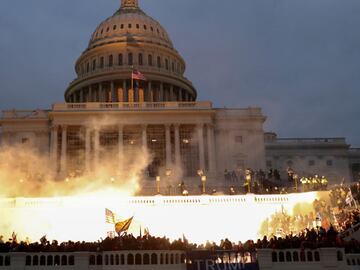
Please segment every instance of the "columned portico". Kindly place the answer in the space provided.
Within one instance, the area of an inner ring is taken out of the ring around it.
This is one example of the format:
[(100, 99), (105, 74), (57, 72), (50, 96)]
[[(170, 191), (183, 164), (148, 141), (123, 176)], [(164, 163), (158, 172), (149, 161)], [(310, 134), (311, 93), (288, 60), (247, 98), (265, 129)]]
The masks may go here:
[(94, 166), (95, 166), (99, 163), (100, 141), (100, 137), (99, 130), (97, 129), (95, 129), (94, 134)]
[(147, 125), (142, 125), (142, 150), (145, 151), (146, 151), (147, 147)]
[(60, 170), (62, 175), (64, 175), (66, 174), (67, 166), (67, 127), (66, 125), (62, 125), (62, 134), (61, 155), (61, 168)]
[(90, 128), (86, 128), (85, 135), (85, 168), (86, 172), (90, 172), (90, 158), (91, 140), (91, 130)]
[(207, 139), (208, 155), (209, 167), (209, 171), (210, 175), (216, 175), (216, 168), (215, 149), (214, 130), (214, 126), (211, 124), (207, 124)]
[(171, 142), (170, 125), (168, 124), (166, 125), (165, 126), (165, 130), (166, 148), (166, 167), (167, 169), (171, 167), (172, 164), (171, 159)]
[(204, 126), (203, 124), (198, 124), (197, 129), (198, 135), (199, 153), (199, 162), (200, 170), (205, 170), (205, 157), (204, 140), (204, 134), (203, 130)]
[(175, 144), (175, 162), (176, 166), (180, 166), (181, 162), (180, 149), (180, 131), (179, 133), (180, 126), (179, 124), (175, 124), (174, 126)]
[(53, 166), (54, 170), (54, 172), (57, 172), (58, 167), (57, 166), (58, 147), (58, 130), (60, 128), (56, 125), (52, 127), (51, 132), (51, 152), (50, 150), (51, 156), (51, 162)]

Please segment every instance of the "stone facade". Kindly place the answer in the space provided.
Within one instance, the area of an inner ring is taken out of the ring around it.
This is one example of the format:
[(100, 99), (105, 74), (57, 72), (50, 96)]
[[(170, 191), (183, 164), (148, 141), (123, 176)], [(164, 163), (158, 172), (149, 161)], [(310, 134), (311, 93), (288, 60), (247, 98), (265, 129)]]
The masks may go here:
[(283, 178), (286, 178), (286, 174), (287, 168), (292, 168), (299, 176), (313, 176), (316, 174), (320, 176), (324, 175), (329, 179), (330, 183), (335, 184), (344, 181), (357, 181), (355, 174), (356, 166), (359, 162), (359, 151), (350, 148), (350, 145), (347, 144), (345, 138), (278, 138), (275, 133), (265, 133), (266, 162), (267, 169), (274, 168), (279, 170)]

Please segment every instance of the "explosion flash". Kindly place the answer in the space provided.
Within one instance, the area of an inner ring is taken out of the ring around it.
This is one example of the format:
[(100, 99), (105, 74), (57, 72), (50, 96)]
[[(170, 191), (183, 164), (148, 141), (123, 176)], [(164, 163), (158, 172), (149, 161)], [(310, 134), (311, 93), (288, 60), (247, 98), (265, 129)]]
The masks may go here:
[(255, 195), (233, 196), (200, 196), (178, 197), (155, 196), (151, 197), (133, 197), (113, 196), (117, 192), (111, 191), (94, 193), (91, 197), (83, 196), (30, 199), (19, 198), (13, 199), (4, 199), (0, 201), (0, 206), (3, 217), (0, 223), (0, 230), (8, 235), (13, 231), (18, 232), (20, 239), (30, 238), (35, 241), (45, 234), (50, 239), (55, 239), (61, 241), (96, 241), (107, 236), (106, 232), (115, 230), (113, 225), (105, 224), (104, 208), (110, 208), (123, 219), (134, 216), (134, 221), (128, 232), (138, 236), (141, 228), (149, 228), (151, 234), (157, 236), (164, 236), (174, 239), (184, 236), (191, 241), (197, 243), (204, 243), (208, 241), (218, 242), (222, 239), (228, 238), (237, 241), (243, 241), (260, 238), (259, 232), (262, 222), (276, 212), (284, 209), (290, 213), (294, 210), (294, 206), (300, 203), (309, 204), (317, 197), (316, 193), (281, 195), (269, 195), (259, 196)]

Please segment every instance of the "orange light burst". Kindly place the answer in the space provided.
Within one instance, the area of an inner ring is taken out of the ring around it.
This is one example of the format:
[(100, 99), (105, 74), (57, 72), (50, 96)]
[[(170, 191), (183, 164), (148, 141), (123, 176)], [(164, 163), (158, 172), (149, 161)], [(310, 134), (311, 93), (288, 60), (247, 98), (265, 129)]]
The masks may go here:
[(20, 239), (28, 237), (35, 242), (46, 234), (49, 239), (55, 239), (61, 241), (95, 241), (105, 237), (107, 232), (114, 230), (114, 226), (105, 222), (105, 208), (109, 208), (117, 214), (121, 220), (134, 216), (134, 221), (129, 232), (139, 236), (140, 227), (149, 229), (151, 234), (157, 236), (166, 236), (173, 240), (185, 235), (188, 240), (197, 243), (204, 243), (208, 240), (218, 242), (222, 239), (226, 238), (236, 241), (244, 241), (261, 237), (259, 233), (262, 222), (273, 214), (284, 209), (291, 215), (295, 206), (311, 204), (318, 196), (316, 192), (282, 195), (262, 195), (226, 196), (199, 196), (177, 197), (156, 196), (148, 197), (131, 197), (129, 191), (109, 188), (101, 191), (82, 194), (70, 197), (41, 198), (29, 199), (22, 198), (6, 199), (0, 200), (0, 207), (2, 215), (0, 222), (0, 231), (6, 235), (10, 235), (13, 231), (17, 232)]

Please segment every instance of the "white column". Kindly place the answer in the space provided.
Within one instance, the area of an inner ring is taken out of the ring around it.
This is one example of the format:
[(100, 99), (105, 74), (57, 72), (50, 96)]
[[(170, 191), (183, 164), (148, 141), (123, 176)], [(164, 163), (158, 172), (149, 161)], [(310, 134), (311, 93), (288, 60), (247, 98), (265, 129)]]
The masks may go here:
[(122, 170), (123, 160), (123, 127), (121, 124), (118, 128), (118, 151), (119, 165)]
[(147, 102), (153, 102), (152, 98), (151, 100), (152, 85), (151, 81), (149, 81), (148, 84), (147, 100)]
[(147, 150), (147, 125), (142, 125), (142, 148), (144, 151)]
[(171, 166), (171, 138), (170, 129), (170, 125), (165, 125), (165, 131), (166, 149), (166, 167), (168, 170)]
[(99, 131), (97, 128), (94, 132), (94, 168), (97, 168), (99, 161), (99, 154), (100, 140), (100, 136)]
[(84, 103), (84, 89), (80, 89), (80, 103)]
[(88, 100), (86, 101), (90, 102), (94, 101), (93, 98), (93, 94), (92, 87), (90, 84), (89, 87), (88, 92), (89, 90), (88, 96)]
[(67, 163), (67, 126), (63, 125), (62, 128), (62, 136), (61, 153), (61, 172), (63, 175), (67, 173), (67, 167), (66, 169)]
[(180, 166), (181, 162), (180, 149), (180, 134), (179, 130), (180, 126), (181, 125), (177, 124), (175, 126), (174, 124), (175, 130), (175, 134), (174, 132), (175, 138), (175, 160), (176, 166)]
[(198, 132), (198, 136), (199, 154), (199, 165), (201, 170), (205, 170), (205, 162), (204, 147), (203, 124), (199, 124), (197, 127)]
[(115, 93), (115, 86), (114, 81), (111, 81), (111, 101), (109, 102), (116, 102), (115, 96), (116, 98)]
[(159, 100), (159, 102), (163, 102), (164, 100), (164, 87), (162, 81), (160, 84)]
[(182, 102), (183, 100), (183, 91), (180, 87), (179, 89), (179, 101)]
[(90, 156), (91, 140), (90, 138), (91, 132), (90, 128), (87, 127), (85, 133), (85, 166), (86, 172), (90, 172)]
[(98, 88), (99, 96), (99, 102), (104, 102), (104, 98), (103, 91), (102, 83), (99, 83), (99, 90)]
[(216, 171), (215, 149), (214, 130), (214, 128), (212, 124), (207, 124), (207, 141), (208, 151), (209, 169), (210, 173), (214, 174)]
[(56, 171), (57, 173), (57, 162), (58, 144), (58, 126), (54, 126), (52, 127), (51, 140), (51, 152), (50, 150), (51, 156), (51, 162), (55, 173)]
[(123, 81), (123, 100), (124, 102), (128, 102), (128, 98), (127, 85), (125, 78)]
[(174, 95), (173, 90), (174, 92), (174, 87), (171, 83), (170, 88), (169, 99), (171, 102), (174, 101)]

